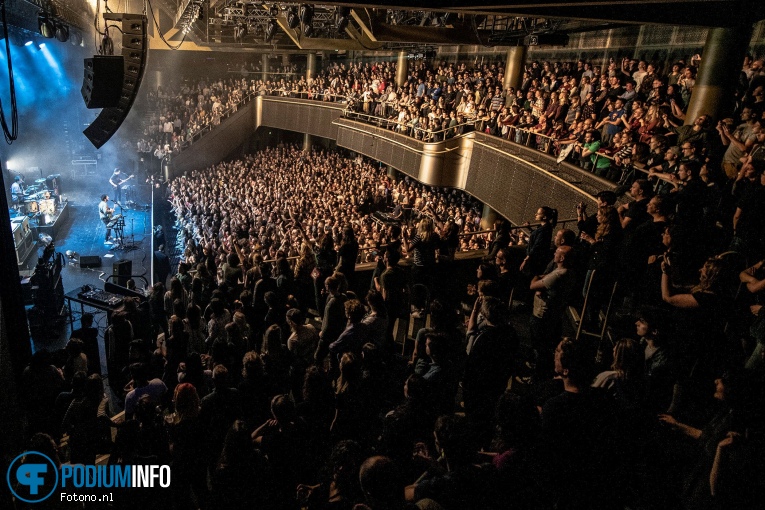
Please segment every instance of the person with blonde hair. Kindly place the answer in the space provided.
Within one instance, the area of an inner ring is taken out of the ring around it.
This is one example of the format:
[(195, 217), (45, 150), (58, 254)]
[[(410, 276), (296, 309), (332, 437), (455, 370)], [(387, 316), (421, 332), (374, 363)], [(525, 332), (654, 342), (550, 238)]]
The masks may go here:
[(644, 384), (644, 362), (645, 354), (639, 343), (629, 338), (625, 338), (616, 342), (613, 348), (613, 359), (610, 369), (602, 372), (597, 375), (591, 386), (595, 388), (603, 388), (613, 393), (619, 398), (624, 398), (633, 403), (639, 402)]
[(412, 276), (414, 283), (419, 283), (427, 285), (436, 263), (436, 252), (440, 242), (440, 237), (434, 230), (433, 221), (429, 218), (422, 218), (417, 226), (416, 233), (412, 238), (409, 232), (404, 228), (404, 240), (406, 244), (407, 253), (413, 256)]

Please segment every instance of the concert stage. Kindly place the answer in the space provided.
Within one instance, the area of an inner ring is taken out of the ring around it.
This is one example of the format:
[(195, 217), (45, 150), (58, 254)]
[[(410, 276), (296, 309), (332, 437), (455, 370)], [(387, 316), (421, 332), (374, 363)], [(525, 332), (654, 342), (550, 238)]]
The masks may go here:
[[(150, 280), (151, 248), (151, 212), (141, 207), (135, 210), (126, 208), (121, 211), (125, 220), (123, 243), (135, 249), (119, 250), (113, 245), (104, 244), (105, 226), (99, 218), (98, 207), (100, 194), (109, 190), (100, 185), (97, 189), (68, 189), (65, 206), (53, 222), (38, 227), (34, 218), (28, 223), (35, 233), (31, 242), (37, 243), (29, 257), (19, 268), (23, 276), (30, 276), (34, 270), (38, 257), (43, 253), (43, 245), (38, 242), (37, 233), (45, 233), (51, 236), (55, 245), (55, 251), (65, 255), (61, 275), (65, 294), (77, 293), (83, 286), (88, 285), (96, 289), (103, 289), (106, 281), (112, 281), (114, 264), (124, 261), (131, 261), (133, 278), (140, 290), (146, 286), (143, 279)], [(63, 329), (57, 340), (47, 340), (44, 345), (35, 344), (35, 348), (46, 348), (51, 351), (63, 348), (69, 336), (71, 326)], [(108, 325), (107, 312), (95, 310), (95, 324), (102, 335)], [(80, 259), (87, 256), (94, 257), (101, 263), (98, 267), (80, 267)], [(79, 327), (80, 309), (73, 309), (66, 322), (74, 321), (74, 328)], [(68, 251), (73, 257), (66, 257)]]

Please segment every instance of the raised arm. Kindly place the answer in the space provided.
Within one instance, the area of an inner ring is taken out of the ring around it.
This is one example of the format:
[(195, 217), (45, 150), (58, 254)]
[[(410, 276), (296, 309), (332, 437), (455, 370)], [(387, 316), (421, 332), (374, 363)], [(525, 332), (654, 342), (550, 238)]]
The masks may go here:
[(663, 301), (678, 308), (692, 309), (700, 307), (698, 301), (690, 294), (673, 294), (674, 290), (670, 280), (668, 271), (669, 267), (665, 259), (661, 264), (662, 275), (661, 284), (661, 291)]

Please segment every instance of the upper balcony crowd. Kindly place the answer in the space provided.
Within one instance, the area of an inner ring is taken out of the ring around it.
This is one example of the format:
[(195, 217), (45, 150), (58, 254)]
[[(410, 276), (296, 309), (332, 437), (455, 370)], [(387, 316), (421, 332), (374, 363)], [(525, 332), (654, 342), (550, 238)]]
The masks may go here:
[[(410, 62), (408, 80), (402, 88), (395, 85), (396, 62), (331, 63), (310, 81), (291, 73), (265, 80), (243, 77), (220, 79), (189, 79), (153, 94), (154, 113), (137, 148), (142, 152), (151, 152), (158, 157), (180, 149), (203, 130), (215, 125), (252, 94), (265, 94), (343, 103), (354, 118), (369, 121), (427, 142), (442, 140), (472, 129), (516, 141), (560, 157), (609, 179), (628, 184), (636, 171), (647, 170), (653, 156), (663, 156), (670, 147), (680, 147), (686, 139), (699, 147), (697, 156), (711, 163), (708, 179), (719, 183), (741, 166), (739, 159), (754, 146), (765, 104), (763, 61), (747, 57), (742, 66), (735, 95), (735, 113), (728, 119), (703, 118), (691, 137), (684, 135), (685, 116), (701, 57), (695, 54), (686, 61), (680, 60), (663, 69), (654, 63), (628, 58), (610, 62), (604, 69), (585, 61), (528, 63), (520, 88), (503, 89), (504, 67), (498, 63), (480, 65)], [(745, 111), (750, 128), (736, 130)]]

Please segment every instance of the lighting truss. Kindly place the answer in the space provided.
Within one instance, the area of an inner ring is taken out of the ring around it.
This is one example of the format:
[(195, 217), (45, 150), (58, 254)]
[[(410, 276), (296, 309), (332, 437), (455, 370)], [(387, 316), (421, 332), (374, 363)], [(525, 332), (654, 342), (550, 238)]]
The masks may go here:
[(187, 0), (182, 11), (179, 8), (180, 16), (176, 24), (184, 35), (188, 34), (191, 30), (195, 21), (198, 19), (202, 11), (204, 0)]
[[(210, 13), (208, 23), (215, 26), (236, 28), (246, 25), (248, 34), (263, 34), (273, 17), (275, 6), (279, 15), (286, 15), (287, 9), (294, 7), (297, 11), (302, 3), (294, 2), (262, 3), (246, 3), (239, 0), (227, 0), (223, 2), (218, 2)], [(335, 31), (336, 6), (309, 3), (314, 9), (312, 21), (315, 34), (326, 33), (331, 29)]]

